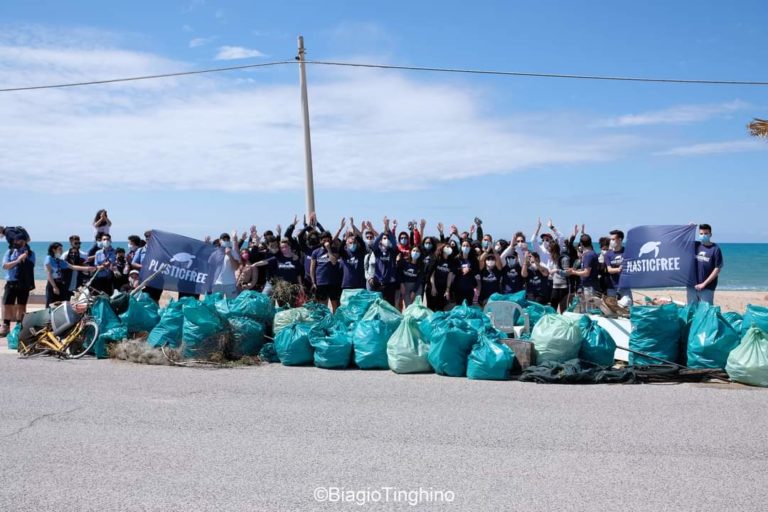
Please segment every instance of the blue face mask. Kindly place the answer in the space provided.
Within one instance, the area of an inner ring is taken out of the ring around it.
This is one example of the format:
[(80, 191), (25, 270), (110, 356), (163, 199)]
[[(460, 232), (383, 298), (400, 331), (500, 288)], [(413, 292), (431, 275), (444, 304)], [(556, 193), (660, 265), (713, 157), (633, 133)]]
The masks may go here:
[(482, 244), (483, 249), (487, 249), (488, 248), (490, 244), (488, 240), (484, 240), (483, 239)]
[(413, 251), (411, 254), (411, 256), (413, 260), (417, 260), (420, 256), (420, 253), (416, 251)]
[(353, 243), (348, 246), (348, 250), (351, 252), (355, 252), (357, 248), (357, 244)]
[(698, 238), (700, 242), (705, 243), (705, 244), (710, 242), (711, 238), (711, 235), (705, 235), (701, 234)]
[(462, 247), (462, 254), (465, 256), (469, 254), (470, 250), (470, 248), (468, 247)]
[(434, 246), (430, 243), (426, 243), (425, 242), (424, 247), (427, 251), (431, 251), (433, 247)]

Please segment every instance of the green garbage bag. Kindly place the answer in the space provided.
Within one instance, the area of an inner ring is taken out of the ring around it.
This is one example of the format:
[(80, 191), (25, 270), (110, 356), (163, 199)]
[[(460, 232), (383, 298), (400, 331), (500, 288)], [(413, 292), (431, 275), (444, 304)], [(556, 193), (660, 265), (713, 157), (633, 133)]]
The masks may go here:
[(271, 363), (279, 363), (280, 361), (275, 348), (275, 344), (273, 342), (269, 342), (264, 344), (259, 352), (258, 356), (261, 361)]
[(542, 316), (531, 332), (531, 338), (534, 343), (536, 365), (545, 361), (564, 362), (571, 359), (577, 358), (581, 347), (582, 337), (579, 323), (557, 314), (549, 314)]
[(746, 333), (737, 347), (729, 354), (725, 368), (731, 380), (745, 384), (768, 387), (768, 333), (757, 327), (751, 327)]
[(229, 355), (236, 359), (246, 356), (256, 356), (264, 343), (264, 325), (252, 317), (240, 316), (232, 316), (226, 320), (228, 321), (231, 337), (231, 346)]
[(368, 309), (362, 318), (362, 320), (370, 320), (379, 319), (390, 325), (393, 331), (396, 329), (402, 319), (402, 314), (395, 308), (383, 299), (377, 298), (370, 305)]
[(413, 318), (418, 321), (428, 318), (433, 312), (428, 307), (424, 305), (420, 296), (419, 296), (414, 299), (411, 305), (408, 306), (403, 313), (403, 318), (410, 317), (408, 318)]
[(184, 317), (182, 339), (182, 354), (183, 358), (204, 359), (209, 357), (214, 353), (223, 349), (222, 338), (227, 332), (227, 326), (224, 319), (214, 306), (205, 302), (196, 302), (183, 305), (182, 312)]
[(273, 321), (275, 314), (275, 310), (270, 298), (268, 296), (253, 290), (244, 290), (228, 303), (229, 314), (236, 316), (246, 317), (266, 325)]
[[(590, 320), (589, 325), (586, 332), (582, 331), (583, 338), (579, 352), (578, 359), (585, 360), (604, 367), (609, 367), (613, 366), (616, 347), (615, 342), (610, 334), (602, 327), (595, 322)], [(585, 314), (584, 318), (590, 319)]]
[(150, 346), (154, 348), (159, 348), (166, 345), (172, 348), (178, 348), (182, 340), (184, 316), (182, 310), (184, 305), (196, 300), (191, 297), (185, 297), (178, 301), (171, 301), (162, 311), (159, 323), (153, 328), (148, 337), (147, 341)]
[(123, 325), (118, 317), (112, 309), (108, 298), (101, 296), (96, 298), (90, 310), (90, 314), (99, 327), (99, 335), (92, 349), (95, 356), (100, 359), (108, 357), (107, 344), (121, 341), (128, 337), (127, 327)]
[[(675, 363), (678, 363), (678, 350), (682, 327), (682, 322), (678, 314), (678, 307), (673, 304), (667, 304), (660, 306), (634, 306), (630, 308), (631, 333), (629, 339), (629, 348)], [(629, 358), (630, 365), (652, 365), (661, 364), (658, 360), (630, 353)]]
[(419, 326), (419, 321), (405, 314), (402, 322), (390, 337), (387, 343), (387, 355), (388, 367), (393, 371), (400, 374), (430, 372), (432, 371), (428, 358), (430, 346), (423, 336)]
[(467, 370), (467, 378), (475, 380), (509, 380), (515, 359), (514, 352), (507, 346), (499, 342), (497, 337), (482, 335), (477, 344), (474, 345), (469, 355)]
[(592, 326), (595, 322), (591, 319), (586, 314), (571, 312), (566, 312), (562, 314), (562, 317), (571, 321), (577, 325), (581, 333), (582, 339), (586, 338)]
[(768, 307), (766, 307), (749, 304), (747, 307), (743, 316), (742, 327), (742, 337), (753, 325), (768, 333)]
[(726, 312), (722, 315), (728, 323), (737, 331), (735, 332), (742, 333), (743, 316), (737, 312)]
[(347, 333), (341, 331), (337, 331), (325, 336), (310, 336), (310, 342), (314, 350), (314, 362), (316, 367), (328, 369), (342, 369), (346, 368), (350, 365), (353, 347), (352, 341)]
[(466, 375), (468, 358), (473, 346), (477, 342), (478, 332), (464, 320), (458, 319), (449, 319), (437, 325), (432, 333), (428, 361), (437, 374), (455, 377), (462, 377)]
[(7, 340), (8, 350), (18, 350), (19, 342), (19, 336), (22, 328), (22, 324), (18, 321), (15, 326), (8, 335)]
[(479, 333), (483, 332), (487, 327), (492, 325), (489, 317), (484, 313), (480, 307), (468, 305), (465, 300), (464, 303), (453, 308), (448, 314), (447, 318), (452, 319), (463, 320)]
[(145, 293), (141, 292), (137, 297), (130, 296), (128, 300), (128, 309), (119, 316), (120, 320), (126, 327), (129, 334), (144, 332), (151, 332), (154, 327), (158, 324), (160, 317), (157, 304)]
[(372, 320), (363, 320), (357, 323), (352, 334), (355, 364), (361, 369), (388, 369), (387, 345), (389, 340), (393, 333), (397, 328), (393, 323), (388, 323), (379, 319)]
[(694, 368), (704, 368), (721, 369), (725, 367), (729, 354), (740, 343), (740, 335), (723, 317), (720, 312), (720, 308), (701, 301), (696, 307), (687, 342), (687, 366)]
[(275, 337), (274, 343), (277, 354), (281, 363), (286, 366), (298, 366), (310, 364), (314, 361), (314, 350), (310, 343), (309, 337), (313, 325), (305, 323), (293, 323), (279, 332)]

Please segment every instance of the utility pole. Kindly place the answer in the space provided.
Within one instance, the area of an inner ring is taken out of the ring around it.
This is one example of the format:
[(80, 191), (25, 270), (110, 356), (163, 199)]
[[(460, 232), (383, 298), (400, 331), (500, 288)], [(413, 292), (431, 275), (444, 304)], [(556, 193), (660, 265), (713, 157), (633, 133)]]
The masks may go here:
[(301, 96), (303, 119), (305, 161), (306, 187), (306, 210), (307, 218), (315, 209), (313, 173), (309, 116), (305, 61), (305, 53), (303, 35), (298, 36), (298, 54), (297, 59), (300, 64), (300, 78)]

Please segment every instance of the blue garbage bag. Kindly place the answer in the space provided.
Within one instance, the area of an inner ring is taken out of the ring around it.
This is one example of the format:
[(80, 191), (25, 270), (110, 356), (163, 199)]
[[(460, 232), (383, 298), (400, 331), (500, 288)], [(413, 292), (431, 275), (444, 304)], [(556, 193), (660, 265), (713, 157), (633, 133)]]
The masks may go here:
[(196, 300), (191, 297), (185, 297), (178, 301), (172, 301), (162, 310), (159, 323), (152, 330), (149, 335), (147, 341), (150, 346), (154, 348), (158, 348), (166, 345), (172, 348), (178, 348), (181, 344), (183, 332), (183, 326), (184, 318), (182, 310), (184, 305)]
[[(678, 362), (678, 350), (682, 328), (682, 322), (678, 314), (678, 307), (672, 303), (660, 306), (634, 306), (630, 308), (631, 333), (629, 339), (629, 348), (672, 362)], [(662, 364), (658, 360), (630, 353), (629, 360), (630, 365), (649, 365)]]
[(99, 336), (94, 345), (92, 350), (95, 356), (100, 359), (108, 357), (107, 344), (121, 341), (128, 337), (127, 327), (123, 325), (118, 317), (114, 312), (107, 297), (101, 296), (96, 298), (90, 310), (90, 314), (99, 327)]
[(261, 361), (271, 363), (279, 363), (280, 361), (275, 348), (275, 344), (273, 342), (269, 342), (264, 344), (259, 352), (258, 356)]
[(148, 294), (141, 292), (138, 297), (128, 296), (128, 309), (119, 316), (120, 320), (126, 327), (129, 334), (144, 332), (150, 332), (160, 322), (160, 316), (157, 303), (152, 300)]
[(492, 336), (482, 335), (477, 344), (475, 344), (469, 356), (467, 370), (467, 378), (479, 380), (509, 380), (515, 359), (514, 352), (507, 346), (499, 342), (498, 339)]
[(363, 320), (357, 323), (352, 335), (355, 363), (360, 369), (388, 369), (387, 344), (391, 336), (397, 328), (392, 322), (388, 323), (379, 319)]
[(739, 333), (742, 333), (742, 329), (743, 319), (742, 315), (737, 312), (726, 312), (722, 315), (728, 323)]
[(725, 319), (720, 312), (720, 308), (701, 301), (696, 307), (687, 342), (687, 366), (694, 368), (724, 369), (727, 362), (729, 354), (740, 343), (740, 335)]
[(231, 338), (231, 344), (230, 355), (234, 358), (238, 359), (247, 356), (256, 356), (264, 343), (264, 325), (252, 317), (242, 316), (232, 316), (226, 320), (228, 321)]
[(768, 333), (768, 307), (758, 306), (759, 305), (748, 304), (743, 316), (742, 327), (742, 336), (746, 334), (751, 327), (755, 326)]
[(274, 342), (275, 349), (281, 363), (286, 366), (298, 366), (310, 364), (314, 361), (314, 350), (310, 342), (310, 333), (313, 325), (305, 323), (294, 323), (281, 330), (276, 336)]
[(465, 321), (468, 324), (479, 333), (483, 332), (488, 326), (492, 326), (491, 320), (483, 311), (479, 306), (469, 306), (465, 300), (462, 304), (457, 306), (448, 312), (447, 318)]
[(478, 332), (464, 320), (458, 319), (449, 319), (444, 322), (439, 323), (432, 332), (428, 360), (430, 364), (437, 374), (456, 377), (462, 377), (466, 375), (468, 358), (473, 346), (478, 341)]
[(583, 334), (583, 338), (579, 353), (579, 359), (586, 360), (601, 366), (608, 367), (613, 366), (616, 345), (610, 333), (595, 322), (590, 320), (589, 328)]
[(310, 342), (314, 350), (314, 362), (316, 367), (328, 369), (343, 369), (348, 367), (351, 362), (353, 346), (352, 341), (346, 332), (338, 331), (333, 332), (325, 336), (315, 336), (313, 330), (313, 336), (310, 337)]
[(238, 294), (235, 298), (230, 300), (228, 304), (229, 315), (246, 317), (266, 325), (272, 322), (275, 314), (275, 310), (270, 298), (266, 295), (256, 291), (250, 290), (244, 290)]
[(11, 350), (18, 350), (19, 342), (19, 335), (22, 329), (22, 325), (19, 321), (8, 335), (7, 339), (8, 349)]
[(210, 357), (214, 352), (223, 350), (221, 337), (226, 334), (228, 327), (224, 318), (215, 307), (208, 302), (195, 302), (183, 305), (182, 312), (184, 317), (183, 328), (182, 356), (186, 358), (203, 359)]
[(373, 320), (377, 319), (383, 321), (394, 331), (400, 323), (402, 319), (402, 314), (395, 308), (383, 299), (377, 297), (370, 305), (361, 320)]

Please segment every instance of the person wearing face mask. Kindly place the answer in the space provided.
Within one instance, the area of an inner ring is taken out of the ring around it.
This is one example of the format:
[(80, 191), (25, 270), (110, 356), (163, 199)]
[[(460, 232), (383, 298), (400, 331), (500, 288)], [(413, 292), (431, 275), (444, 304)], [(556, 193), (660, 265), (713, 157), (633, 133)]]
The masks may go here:
[(100, 249), (94, 254), (94, 265), (102, 268), (97, 273), (92, 285), (92, 287), (110, 296), (114, 293), (114, 275), (113, 273), (116, 268), (116, 262), (117, 256), (116, 251), (111, 244), (111, 236), (107, 234), (103, 234), (99, 243)]
[(62, 244), (57, 241), (49, 245), (44, 264), (47, 282), (46, 287), (46, 309), (54, 302), (68, 301), (71, 296), (68, 286), (68, 282), (64, 279), (63, 270), (76, 270), (82, 272), (88, 272), (96, 270), (92, 267), (70, 264), (62, 258), (63, 254), (63, 249)]
[(450, 294), (449, 279), (454, 269), (454, 252), (448, 244), (442, 243), (438, 245), (435, 260), (428, 277), (430, 287), (430, 291), (427, 295), (427, 306), (434, 311), (444, 311), (451, 298)]
[(339, 272), (339, 258), (337, 253), (332, 244), (333, 239), (331, 233), (327, 232), (323, 232), (320, 238), (321, 242), (321, 246), (314, 250), (311, 256), (310, 276), (315, 299), (322, 304), (330, 303), (331, 312), (334, 312), (338, 306), (341, 294), (341, 275)]
[(469, 305), (473, 304), (475, 296), (475, 290), (478, 289), (482, 294), (480, 275), (479, 264), (475, 253), (469, 240), (464, 240), (461, 245), (460, 253), (457, 259), (452, 273), (449, 277), (449, 281), (448, 285), (453, 288), (457, 304), (461, 304), (465, 302)]
[(519, 292), (524, 289), (525, 282), (522, 273), (522, 262), (524, 262), (527, 252), (527, 246), (522, 233), (518, 232), (512, 239), (514, 243), (507, 246), (500, 255), (502, 270), (501, 293), (506, 294), (511, 294)]
[(561, 248), (558, 242), (553, 240), (550, 244), (550, 254), (552, 258), (552, 268), (549, 273), (551, 279), (552, 287), (549, 304), (557, 311), (563, 313), (567, 311), (570, 292), (569, 281), (565, 271), (570, 267), (570, 260), (567, 254), (561, 252)]
[(343, 273), (342, 284), (342, 290), (347, 289), (360, 289), (366, 287), (365, 267), (364, 266), (367, 253), (366, 246), (360, 232), (354, 224), (354, 219), (350, 217), (350, 223), (352, 228), (352, 232), (347, 234), (344, 246), (341, 253), (341, 260)]
[(503, 276), (503, 268), (501, 256), (494, 245), (489, 247), (486, 243), (487, 249), (482, 253), (479, 259), (480, 277), (481, 287), (478, 296), (478, 304), (483, 308), (487, 302), (489, 297), (493, 294), (501, 292), (501, 284)]
[(238, 293), (244, 290), (255, 290), (258, 284), (258, 268), (250, 263), (250, 255), (248, 249), (241, 249), (240, 254), (241, 264), (236, 271), (236, 285)]
[(423, 278), (424, 268), (421, 259), (421, 253), (419, 247), (414, 247), (407, 255), (399, 254), (397, 260), (398, 279), (400, 283), (400, 296), (402, 299), (404, 309), (412, 303), (416, 296), (422, 295), (423, 291)]
[(526, 300), (536, 302), (540, 304), (548, 304), (550, 295), (548, 292), (548, 281), (549, 271), (547, 267), (542, 264), (539, 253), (533, 252), (526, 255), (526, 263), (522, 269), (522, 276), (525, 280), (526, 284)]
[(396, 293), (398, 288), (396, 259), (397, 255), (396, 240), (393, 232), (397, 225), (395, 220), (393, 224), (394, 228), (390, 231), (390, 222), (388, 218), (384, 216), (383, 225), (383, 230), (378, 236), (374, 242), (372, 251), (375, 258), (375, 269), (373, 278), (369, 282), (372, 290), (381, 292), (384, 299), (392, 305), (396, 307)]
[(608, 250), (604, 256), (604, 261), (608, 278), (606, 294), (610, 297), (615, 297), (620, 299), (626, 296), (631, 302), (632, 298), (631, 289), (619, 289), (619, 283), (624, 255), (624, 233), (620, 230), (612, 230), (609, 235), (609, 243)]
[(226, 233), (222, 233), (219, 239), (219, 244), (218, 248), (209, 258), (209, 264), (212, 271), (212, 277), (209, 290), (210, 293), (221, 293), (227, 298), (234, 298), (237, 294), (237, 284), (236, 271), (240, 266), (241, 262), (239, 253), (234, 247), (233, 240), (238, 240), (237, 233), (235, 230), (231, 235)]
[[(297, 284), (303, 287), (303, 266), (298, 253), (294, 252), (291, 239), (285, 237), (280, 240), (277, 252), (270, 252), (268, 257), (251, 265), (255, 267), (266, 267), (266, 277), (263, 289), (263, 293), (270, 296), (277, 281), (284, 281), (291, 284)], [(273, 243), (271, 237), (267, 244)]]
[(582, 251), (580, 258), (580, 269), (576, 269), (572, 268), (566, 272), (568, 275), (579, 276), (581, 288), (585, 296), (585, 304), (589, 299), (593, 295), (598, 286), (598, 278), (599, 266), (598, 257), (594, 250), (591, 237), (587, 234), (582, 234), (580, 238), (580, 244)]
[(70, 267), (63, 270), (62, 275), (66, 285), (69, 296), (79, 287), (83, 285), (87, 280), (86, 274), (72, 269), (72, 265), (84, 266), (87, 261), (87, 252), (81, 250), (81, 241), (79, 235), (73, 235), (69, 237), (70, 247), (64, 257), (64, 260), (68, 263)]
[(718, 277), (724, 264), (722, 252), (719, 246), (711, 241), (712, 233), (712, 227), (708, 224), (700, 224), (698, 240), (695, 245), (696, 263), (696, 274), (697, 284), (693, 287), (687, 288), (687, 300), (688, 304), (693, 304), (699, 302), (714, 303), (714, 295), (718, 282)]
[(20, 322), (25, 314), (30, 291), (34, 288), (34, 277), (35, 253), (28, 247), (26, 238), (17, 238), (12, 241), (12, 246), (6, 252), (3, 258), (3, 268), (6, 272), (3, 299), (3, 324), (0, 328), (0, 336), (5, 336), (9, 333), (11, 321)]

